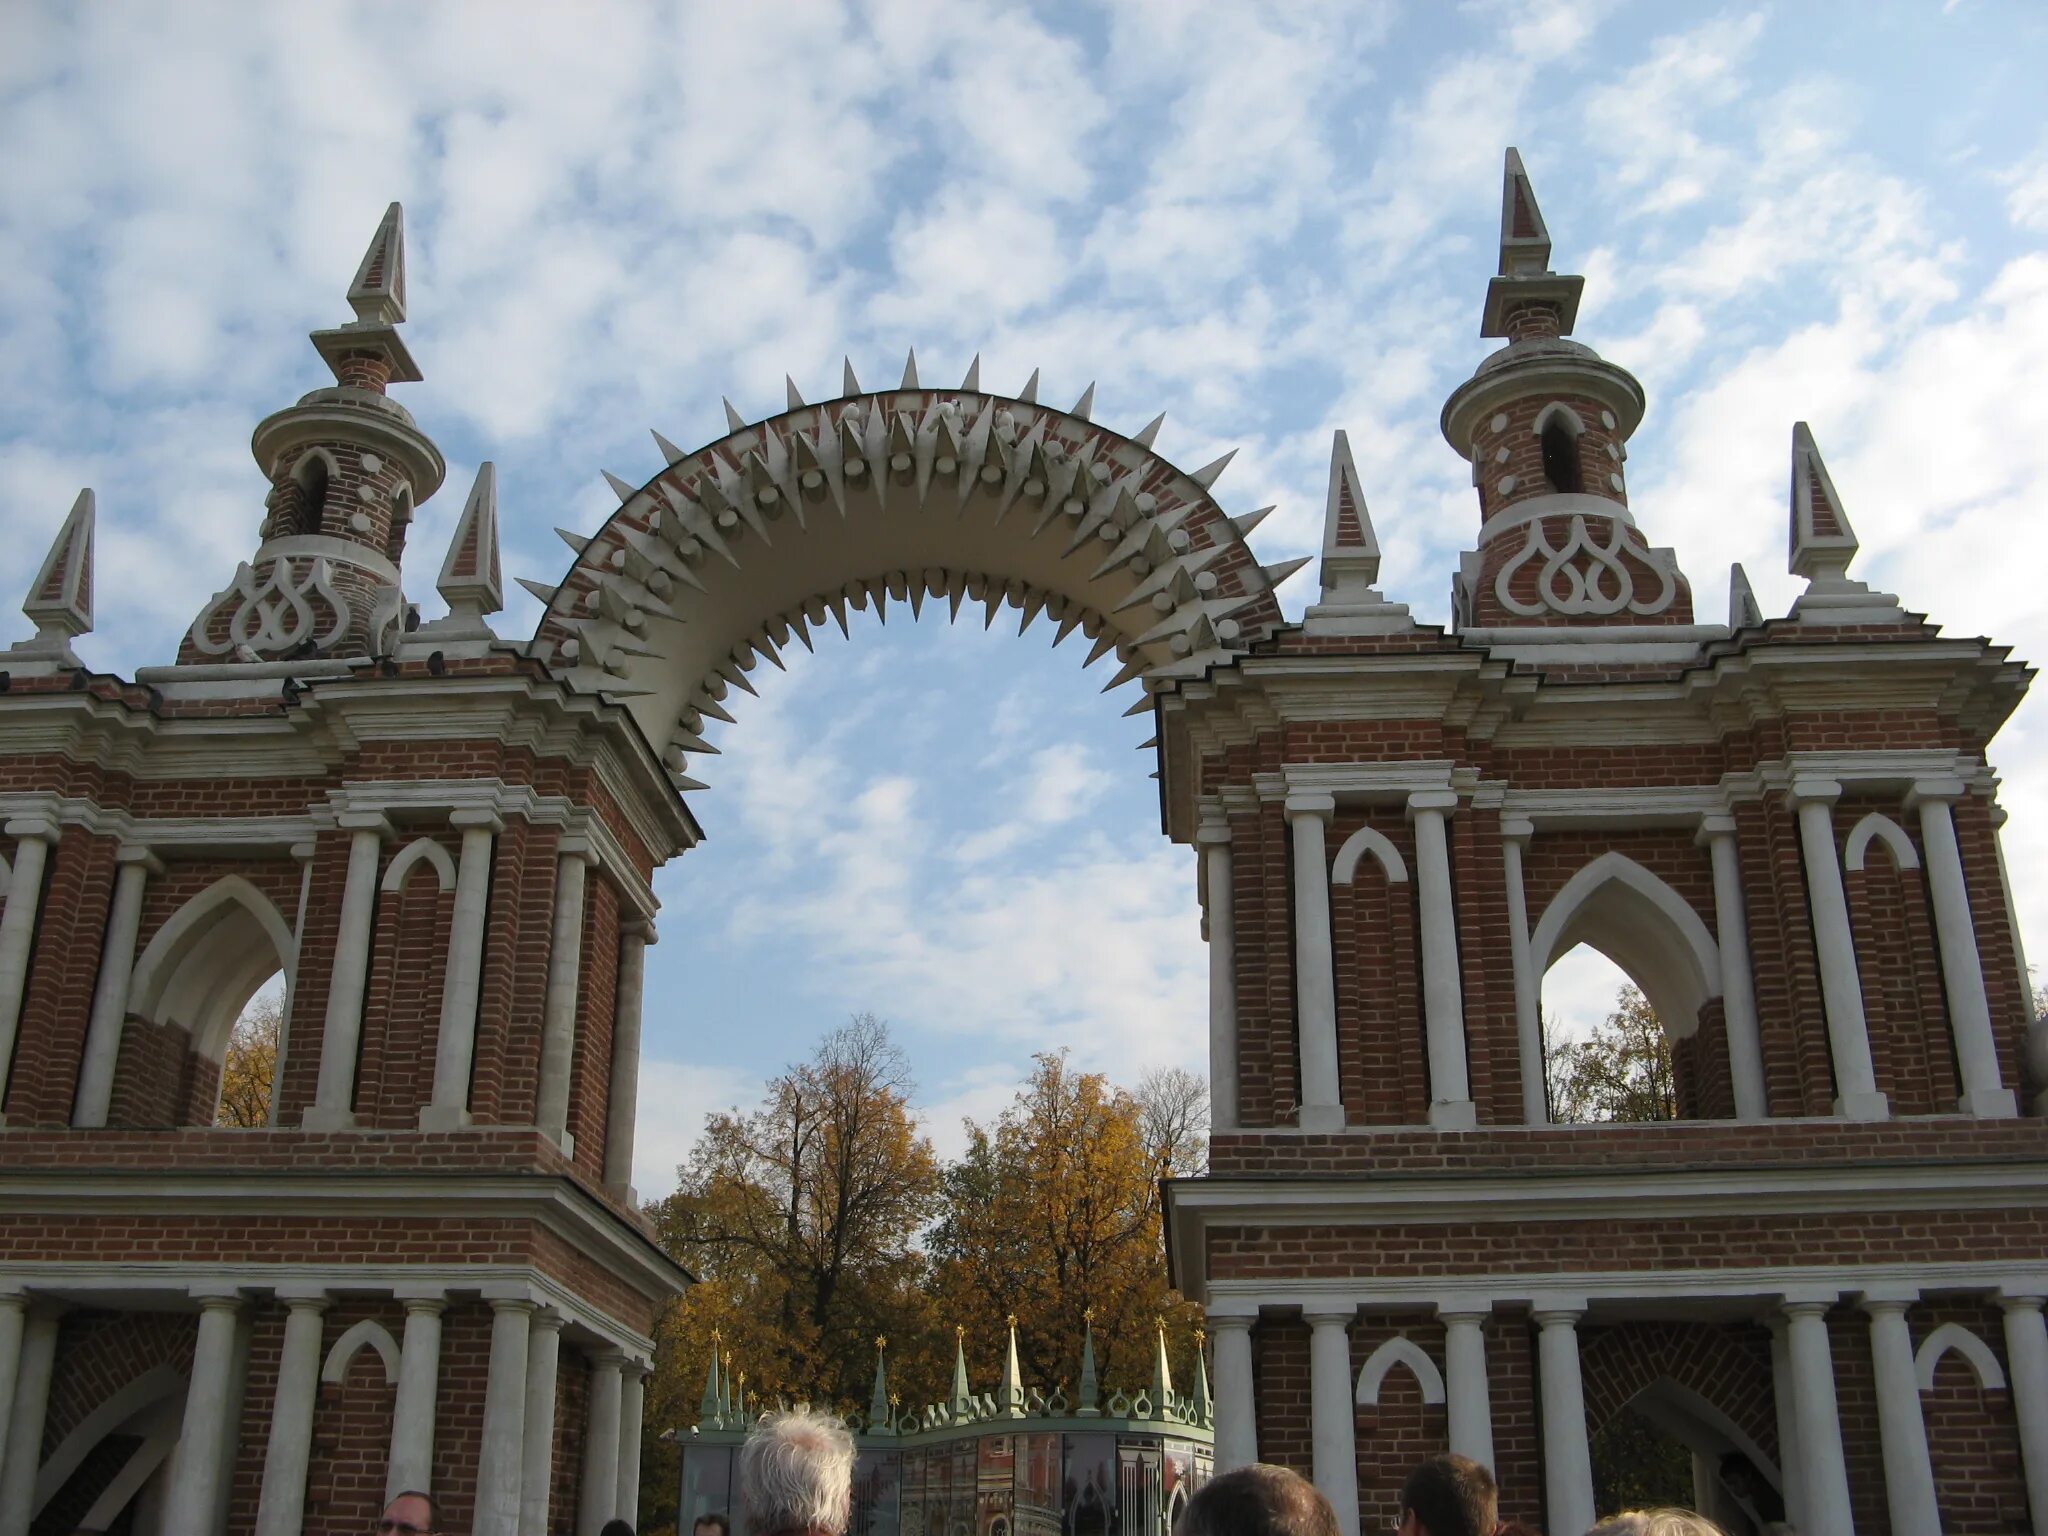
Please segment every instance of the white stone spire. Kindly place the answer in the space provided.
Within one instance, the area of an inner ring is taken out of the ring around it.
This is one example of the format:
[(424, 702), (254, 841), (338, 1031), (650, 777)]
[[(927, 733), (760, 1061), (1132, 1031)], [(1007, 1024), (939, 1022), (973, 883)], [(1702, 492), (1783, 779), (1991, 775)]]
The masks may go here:
[(1903, 623), (1906, 618), (1895, 595), (1879, 592), (1846, 574), (1860, 546), (1806, 422), (1797, 422), (1793, 430), (1788, 539), (1790, 573), (1807, 579), (1807, 589), (1793, 604), (1790, 616), (1806, 624), (1854, 625)]
[(1337, 430), (1333, 439), (1320, 567), (1321, 600), (1306, 610), (1303, 627), (1311, 634), (1352, 635), (1388, 633), (1413, 627), (1408, 607), (1389, 602), (1378, 589), (1380, 552), (1345, 431)]
[(495, 465), (488, 460), (480, 464), (475, 481), (453, 532), (436, 586), (449, 608), (447, 616), (422, 625), (404, 640), (403, 651), (410, 656), (438, 650), (444, 654), (481, 655), (497, 637), (485, 617), (503, 608), (503, 584), (500, 561)]
[(346, 297), (360, 322), (398, 324), (406, 320), (403, 214), (399, 202), (390, 203), (369, 245)]
[(21, 611), (38, 626), (35, 636), (8, 649), (4, 661), (13, 670), (22, 670), (22, 664), (46, 663), (40, 670), (80, 666), (69, 641), (93, 628), (92, 563), (96, 513), (95, 493), (89, 487), (80, 491), (29, 589)]

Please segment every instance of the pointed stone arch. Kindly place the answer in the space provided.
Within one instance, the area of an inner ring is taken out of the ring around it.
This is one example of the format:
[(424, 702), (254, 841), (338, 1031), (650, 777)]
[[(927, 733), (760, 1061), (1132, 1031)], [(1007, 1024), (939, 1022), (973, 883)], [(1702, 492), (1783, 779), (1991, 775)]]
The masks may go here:
[[(141, 1480), (161, 1464), (175, 1438), (182, 1418), (188, 1379), (172, 1364), (157, 1364), (115, 1390), (71, 1428), (38, 1467), (34, 1488), (34, 1511), (39, 1511), (60, 1492), (87, 1457), (111, 1435), (129, 1432), (143, 1442), (110, 1486), (116, 1490), (125, 1486), (126, 1494), (109, 1513), (119, 1515)], [(108, 1502), (105, 1492), (95, 1502), (95, 1509)], [(87, 1524), (82, 1529), (105, 1529)]]
[(452, 858), (444, 847), (432, 838), (423, 836), (410, 842), (391, 858), (380, 883), (380, 890), (389, 893), (401, 890), (416, 863), (425, 861), (435, 873), (440, 891), (452, 891), (456, 882), (456, 868)]
[(1531, 969), (1541, 977), (1556, 959), (1581, 942), (1610, 957), (1641, 989), (1669, 1034), (1682, 1039), (1695, 1031), (1701, 1006), (1721, 994), (1719, 946), (1691, 904), (1665, 881), (1628, 856), (1609, 850), (1575, 873), (1551, 901), (1531, 936)]
[(1874, 841), (1881, 841), (1890, 851), (1894, 865), (1901, 870), (1920, 868), (1920, 859), (1909, 835), (1896, 821), (1882, 813), (1873, 811), (1862, 817), (1851, 830), (1846, 840), (1844, 851), (1844, 869), (1850, 872), (1861, 871), (1865, 866), (1869, 845)]
[(1744, 1456), (1775, 1490), (1783, 1492), (1783, 1472), (1774, 1458), (1732, 1417), (1703, 1394), (1667, 1376), (1660, 1376), (1634, 1393), (1621, 1407), (1637, 1412), (1712, 1465), (1731, 1450)]
[(1951, 1351), (1958, 1353), (1969, 1365), (1981, 1390), (2000, 1391), (2007, 1389), (2006, 1376), (1993, 1351), (1977, 1334), (1956, 1322), (1946, 1322), (1932, 1330), (1922, 1342), (1915, 1354), (1916, 1381), (1922, 1393), (1933, 1390), (1938, 1367), (1943, 1356)]
[(373, 1349), (382, 1363), (386, 1385), (396, 1387), (399, 1378), (401, 1354), (398, 1344), (388, 1329), (374, 1319), (365, 1318), (357, 1322), (340, 1336), (325, 1356), (320, 1375), (321, 1382), (326, 1385), (340, 1385), (345, 1381), (356, 1355), (364, 1348)]
[(290, 927), (265, 895), (240, 875), (226, 875), (193, 897), (157, 930), (133, 969), (127, 1011), (157, 1024), (175, 1023), (190, 1034), (194, 1051), (212, 1062), (221, 1061), (234, 1023), (264, 981), (282, 969), (290, 978), (296, 948)]
[(1404, 1335), (1397, 1335), (1383, 1342), (1364, 1362), (1356, 1382), (1355, 1401), (1360, 1406), (1376, 1406), (1386, 1377), (1397, 1366), (1405, 1367), (1414, 1375), (1421, 1389), (1423, 1404), (1440, 1406), (1446, 1402), (1446, 1387), (1441, 1372), (1422, 1347)]
[(1158, 421), (1129, 438), (1092, 423), (1093, 387), (1069, 413), (1039, 405), (1035, 379), (1015, 398), (982, 392), (977, 365), (958, 390), (922, 388), (913, 362), (898, 390), (862, 394), (849, 376), (843, 397), (808, 406), (792, 391), (789, 411), (750, 425), (728, 406), (729, 435), (688, 455), (656, 436), (668, 466), (638, 487), (610, 476), (622, 505), (594, 536), (566, 535), (577, 557), (556, 586), (525, 582), (546, 607), (531, 646), (582, 688), (618, 696), (660, 753), (679, 789), (700, 787), (684, 773), (708, 718), (731, 719), (722, 702), (732, 687), (752, 692), (746, 673), (829, 618), (845, 628), (850, 610), (944, 599), (953, 615), (969, 597), (986, 606), (989, 624), (1006, 603), (1022, 610), (1020, 629), (1045, 614), (1060, 640), (1077, 628), (1123, 663), (1117, 681), (1194, 676), (1272, 631), (1282, 618), (1273, 587), (1305, 561), (1261, 569), (1244, 538), (1260, 513), (1233, 522), (1209, 493), (1227, 458), (1188, 474), (1151, 451)]
[(1407, 867), (1399, 849), (1384, 834), (1369, 826), (1362, 826), (1352, 833), (1340, 847), (1332, 866), (1332, 884), (1349, 884), (1353, 882), (1359, 862), (1369, 852), (1381, 867), (1389, 883), (1405, 883), (1409, 878)]

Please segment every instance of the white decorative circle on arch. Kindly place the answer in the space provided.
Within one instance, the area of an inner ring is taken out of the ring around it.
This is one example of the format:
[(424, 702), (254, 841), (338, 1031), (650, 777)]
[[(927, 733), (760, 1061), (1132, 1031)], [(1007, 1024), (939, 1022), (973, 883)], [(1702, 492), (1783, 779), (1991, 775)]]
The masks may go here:
[(1418, 1381), (1425, 1405), (1440, 1405), (1446, 1403), (1446, 1387), (1439, 1369), (1422, 1348), (1406, 1336), (1397, 1335), (1381, 1344), (1367, 1359), (1361, 1369), (1356, 1388), (1355, 1399), (1358, 1405), (1376, 1406), (1386, 1377), (1396, 1366), (1406, 1366)]
[(1369, 825), (1354, 831), (1339, 848), (1332, 869), (1332, 884), (1352, 884), (1362, 857), (1369, 851), (1381, 867), (1389, 883), (1403, 883), (1409, 879), (1407, 867), (1399, 850), (1386, 836)]
[(436, 873), (440, 891), (447, 892), (454, 888), (457, 874), (454, 862), (444, 847), (431, 838), (423, 836), (408, 844), (391, 858), (380, 884), (381, 890), (388, 893), (401, 890), (414, 864), (424, 860)]
[(1607, 851), (1573, 875), (1548, 905), (1531, 938), (1531, 968), (1539, 978), (1557, 957), (1583, 942), (1607, 955), (1636, 983), (1671, 1036), (1684, 1039), (1696, 1030), (1700, 1007), (1721, 994), (1719, 948), (1713, 936), (1689, 902), (1660, 877), (1618, 851)]
[(1874, 840), (1883, 842), (1890, 851), (1894, 865), (1901, 870), (1920, 868), (1920, 861), (1910, 837), (1898, 823), (1882, 813), (1872, 812), (1862, 817), (1850, 831), (1844, 848), (1844, 868), (1851, 872), (1864, 869), (1869, 846)]
[(1943, 1355), (1952, 1350), (1961, 1355), (1971, 1368), (1981, 1390), (2006, 1390), (2007, 1379), (1993, 1351), (1977, 1334), (1955, 1322), (1947, 1322), (1932, 1330), (1922, 1342), (1915, 1355), (1916, 1378), (1921, 1392), (1933, 1390), (1938, 1366)]
[(327, 1354), (319, 1377), (323, 1384), (339, 1385), (344, 1381), (356, 1354), (365, 1347), (373, 1348), (381, 1359), (387, 1385), (395, 1386), (398, 1380), (401, 1360), (400, 1349), (390, 1332), (374, 1319), (363, 1319), (344, 1332)]

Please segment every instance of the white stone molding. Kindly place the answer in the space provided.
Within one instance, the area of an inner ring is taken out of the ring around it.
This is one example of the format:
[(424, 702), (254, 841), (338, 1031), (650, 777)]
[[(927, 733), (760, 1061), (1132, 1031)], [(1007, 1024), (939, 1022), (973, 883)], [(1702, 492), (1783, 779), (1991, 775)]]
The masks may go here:
[(165, 1500), (163, 1530), (176, 1533), (218, 1530), (229, 1457), (237, 1425), (233, 1421), (242, 1386), (237, 1376), (243, 1298), (236, 1292), (201, 1294), (199, 1327), (177, 1449), (173, 1454)]
[(354, 1124), (353, 1103), (382, 839), (392, 830), (389, 822), (379, 813), (348, 812), (335, 819), (351, 836), (326, 1009), (323, 1021), (315, 1102), (306, 1109), (302, 1122), (308, 1130), (330, 1131), (350, 1129)]
[(1538, 1370), (1548, 1528), (1559, 1532), (1584, 1531), (1595, 1518), (1590, 1451), (1585, 1420), (1582, 1376), (1576, 1325), (1584, 1307), (1550, 1306), (1531, 1313), (1538, 1330)]
[(519, 1536), (548, 1536), (561, 1334), (564, 1320), (560, 1314), (544, 1308), (534, 1313), (529, 1332), (526, 1391), (523, 1426), (522, 1481), (519, 1520)]
[(257, 1536), (298, 1536), (303, 1522), (313, 1425), (317, 1406), (323, 1315), (329, 1299), (318, 1291), (290, 1297), (281, 1345), (269, 1436), (266, 1447), (257, 1518)]
[(640, 1467), (645, 1405), (645, 1379), (652, 1371), (651, 1363), (628, 1359), (622, 1372), (620, 1423), (618, 1434), (617, 1490), (614, 1505), (615, 1517), (637, 1527), (640, 1486)]
[(1448, 1437), (1451, 1450), (1491, 1468), (1495, 1463), (1484, 1334), (1484, 1326), (1490, 1315), (1490, 1306), (1480, 1301), (1450, 1300), (1439, 1303), (1439, 1316), (1444, 1325), (1448, 1400)]
[[(1587, 789), (1525, 789), (1508, 786), (1502, 798), (1501, 815), (1530, 822), (1536, 830), (1614, 828), (1691, 825), (1704, 816), (1726, 812), (1730, 797), (1721, 785), (1690, 786), (1603, 786)], [(1572, 742), (1583, 743), (1584, 732), (1574, 731)]]
[(146, 849), (125, 847), (117, 851), (117, 872), (74, 1101), (72, 1125), (81, 1128), (103, 1127), (106, 1123), (133, 975), (145, 884), (152, 873), (160, 874), (165, 866)]
[(2013, 1401), (2018, 1428), (2029, 1507), (2036, 1512), (2048, 1510), (2048, 1325), (2044, 1325), (2042, 1294), (2021, 1291), (2000, 1296)]
[(1535, 830), (1532, 822), (1519, 816), (1502, 820), (1504, 878), (1509, 924), (1510, 951), (1517, 1025), (1517, 1056), (1521, 1081), (1524, 1122), (1534, 1127), (1550, 1123), (1540, 1005), (1540, 979), (1534, 967), (1527, 911), (1523, 853)]
[(477, 1489), (472, 1528), (473, 1536), (519, 1536), (524, 1485), (525, 1407), (527, 1397), (530, 1332), (534, 1302), (520, 1297), (492, 1298), (493, 1319), (483, 1419), (477, 1465)]
[(1798, 1426), (1806, 1518), (1800, 1529), (1805, 1536), (1855, 1536), (1826, 1315), (1832, 1303), (1824, 1299), (1786, 1301), (1785, 1306), (1788, 1360), (1792, 1372), (1794, 1409)]
[(38, 1311), (28, 1315), (20, 1345), (7, 1425), (7, 1436), (0, 1453), (0, 1536), (26, 1536), (36, 1511), (35, 1488), (58, 1338), (59, 1318), (54, 1312)]
[(344, 1382), (356, 1355), (365, 1347), (373, 1349), (381, 1360), (386, 1385), (396, 1387), (400, 1381), (402, 1356), (399, 1344), (380, 1322), (367, 1318), (359, 1321), (340, 1336), (327, 1352), (320, 1371), (320, 1383), (338, 1386)]
[(611, 1194), (630, 1205), (634, 1197), (631, 1180), (635, 1148), (641, 1050), (646, 948), (657, 938), (652, 924), (644, 921), (621, 924), (618, 955), (605, 1138), (604, 1181)]
[(1918, 782), (1908, 797), (1908, 808), (1919, 813), (1943, 982), (1963, 1091), (1957, 1106), (1962, 1112), (1990, 1118), (2014, 1118), (2018, 1113), (2017, 1095), (2003, 1084), (1973, 916), (1951, 808), (1967, 791), (1960, 778)]
[(1732, 815), (1711, 815), (1703, 818), (1695, 840), (1707, 844), (1712, 866), (1715, 897), (1715, 925), (1720, 957), (1721, 992), (1735, 1110), (1738, 1120), (1762, 1120), (1769, 1114), (1747, 928), (1746, 904), (1741, 883), (1736, 839), (1737, 823)]
[[(212, 1062), (222, 1061), (234, 1025), (248, 1001), (270, 976), (292, 967), (297, 952), (293, 934), (268, 898), (243, 877), (229, 874), (190, 899), (156, 931), (131, 972), (123, 1014), (182, 1025), (189, 1033), (193, 1052)], [(116, 1062), (108, 1062), (100, 1071), (109, 1096)], [(112, 1048), (118, 1054), (118, 1033)]]
[(112, 1392), (72, 1427), (63, 1440), (41, 1459), (35, 1474), (34, 1508), (41, 1510), (63, 1487), (91, 1451), (97, 1448), (107, 1435), (118, 1432), (159, 1405), (167, 1405), (175, 1418), (189, 1385), (185, 1376), (172, 1365), (162, 1364), (143, 1372)]
[(1839, 780), (1795, 779), (1786, 796), (1797, 817), (1837, 1091), (1835, 1113), (1848, 1120), (1871, 1121), (1889, 1118), (1888, 1102), (1875, 1083), (1856, 952), (1833, 830), (1832, 808), (1842, 791)]
[(435, 1439), (444, 1295), (430, 1294), (407, 1297), (404, 1301), (406, 1315), (391, 1433), (385, 1496), (387, 1502), (408, 1489), (431, 1490)]
[(1845, 871), (1856, 872), (1863, 870), (1869, 845), (1874, 840), (1883, 842), (1890, 852), (1894, 865), (1902, 871), (1921, 868), (1920, 858), (1905, 830), (1889, 817), (1880, 812), (1872, 811), (1863, 816), (1852, 828), (1845, 842), (1843, 864)]
[(563, 838), (559, 846), (547, 979), (543, 1004), (543, 1031), (536, 1124), (573, 1157), (573, 1139), (567, 1129), (576, 1032), (576, 1012), (580, 982), (587, 869), (596, 858), (581, 839)]
[(1774, 1313), (1764, 1319), (1769, 1334), (1774, 1416), (1779, 1440), (1781, 1481), (1779, 1487), (1785, 1503), (1787, 1520), (1796, 1530), (1803, 1530), (1806, 1524), (1804, 1451), (1799, 1439), (1798, 1419), (1786, 1318)]
[(1349, 1326), (1356, 1313), (1348, 1310), (1303, 1315), (1311, 1330), (1310, 1359), (1311, 1392), (1312, 1480), (1335, 1509), (1340, 1536), (1359, 1536), (1359, 1501), (1357, 1483), (1353, 1380), (1350, 1367)]
[(1459, 803), (1455, 792), (1445, 789), (1411, 793), (1406, 807), (1415, 838), (1425, 1031), (1429, 1072), (1429, 1124), (1441, 1130), (1471, 1129), (1477, 1125), (1476, 1107), (1470, 1095), (1457, 930), (1446, 819)]
[(1355, 1398), (1360, 1406), (1377, 1406), (1386, 1376), (1397, 1366), (1406, 1367), (1420, 1385), (1424, 1405), (1443, 1405), (1446, 1401), (1446, 1388), (1443, 1375), (1421, 1346), (1405, 1336), (1397, 1335), (1386, 1340), (1367, 1358), (1358, 1375)]
[(1340, 847), (1332, 867), (1330, 883), (1346, 885), (1354, 883), (1356, 872), (1363, 857), (1369, 852), (1380, 866), (1389, 883), (1406, 883), (1409, 878), (1407, 866), (1398, 848), (1384, 834), (1369, 826), (1362, 826), (1353, 832)]
[(1918, 1390), (1924, 1392), (1933, 1390), (1940, 1359), (1951, 1350), (1957, 1353), (1969, 1364), (1981, 1390), (2000, 1391), (2007, 1389), (2007, 1378), (1992, 1350), (1978, 1335), (1958, 1323), (1950, 1322), (1941, 1325), (1928, 1333), (1913, 1356), (1913, 1366)]
[(56, 824), (45, 816), (22, 816), (7, 820), (2, 830), (15, 841), (14, 859), (7, 871), (5, 904), (0, 910), (0, 1086), (5, 1083), (11, 1069), (43, 889), (47, 859), (58, 834)]
[(1258, 1460), (1257, 1430), (1250, 1331), (1254, 1317), (1210, 1311), (1207, 1321), (1214, 1341), (1216, 1469), (1219, 1474), (1253, 1464)]
[(1609, 850), (1575, 873), (1553, 898), (1536, 927), (1530, 943), (1532, 972), (1546, 974), (1557, 955), (1585, 941), (1615, 960), (1643, 990), (1669, 1035), (1688, 1038), (1696, 1027), (1701, 1006), (1722, 994), (1722, 965), (1718, 944), (1690, 903), (1662, 879), (1626, 855)]
[[(1483, 522), (1475, 545), (1482, 546), (1501, 534), (1535, 521), (1574, 514), (1609, 519), (1629, 529), (1637, 526), (1630, 509), (1618, 502), (1593, 494), (1558, 492), (1521, 501), (1492, 515)], [(1490, 631), (1461, 631), (1462, 634), (1486, 634)], [(1716, 630), (1717, 636), (1725, 636), (1726, 631)], [(1701, 626), (1681, 626), (1688, 630)]]
[[(1589, 533), (1585, 516), (1574, 512), (1563, 548), (1551, 546), (1540, 519), (1530, 519), (1523, 548), (1500, 567), (1494, 582), (1494, 596), (1504, 609), (1518, 617), (1532, 618), (1551, 613), (1575, 617), (1607, 617), (1624, 613), (1650, 618), (1671, 608), (1679, 590), (1675, 565), (1666, 551), (1630, 545), (1626, 527), (1616, 519), (1604, 545)], [(1539, 602), (1523, 603), (1510, 589), (1521, 566), (1541, 560), (1537, 583)], [(1622, 556), (1631, 555), (1658, 579), (1656, 592), (1638, 595), (1635, 576)]]
[(4, 1487), (5, 1464), (19, 1371), (23, 1361), (24, 1333), (27, 1325), (28, 1297), (22, 1290), (0, 1291), (0, 1487)]
[(1230, 823), (1220, 806), (1205, 812), (1195, 836), (1200, 851), (1208, 948), (1209, 1062), (1211, 1133), (1239, 1128), (1237, 999), (1236, 995), (1233, 860)]
[(1894, 1531), (1940, 1531), (1940, 1517), (1922, 1407), (1914, 1381), (1915, 1361), (1905, 1315), (1910, 1299), (1904, 1296), (1865, 1296), (1861, 1303), (1870, 1320), (1870, 1338), (1887, 1501)]
[(504, 828), (495, 810), (472, 808), (454, 812), (449, 821), (462, 835), (446, 962), (430, 1104), (422, 1107), (419, 1121), (422, 1131), (454, 1130), (470, 1124), (468, 1105), (495, 836)]
[(591, 1363), (578, 1504), (577, 1536), (600, 1536), (603, 1526), (616, 1515), (624, 1356), (608, 1351), (597, 1354)]
[(1327, 853), (1327, 826), (1336, 804), (1329, 793), (1298, 791), (1288, 794), (1284, 809), (1291, 830), (1295, 905), (1295, 957), (1300, 1067), (1298, 1124), (1303, 1130), (1336, 1131), (1343, 1127)]
[(1297, 795), (1330, 797), (1335, 803), (1405, 804), (1413, 794), (1452, 790), (1455, 763), (1448, 759), (1369, 763), (1286, 764), (1279, 772), (1254, 774), (1254, 787), (1261, 800), (1285, 799)]
[(422, 836), (408, 843), (389, 860), (379, 887), (384, 893), (395, 893), (402, 889), (414, 864), (424, 860), (435, 871), (439, 890), (445, 893), (454, 889), (457, 877), (455, 862), (441, 845), (431, 837)]

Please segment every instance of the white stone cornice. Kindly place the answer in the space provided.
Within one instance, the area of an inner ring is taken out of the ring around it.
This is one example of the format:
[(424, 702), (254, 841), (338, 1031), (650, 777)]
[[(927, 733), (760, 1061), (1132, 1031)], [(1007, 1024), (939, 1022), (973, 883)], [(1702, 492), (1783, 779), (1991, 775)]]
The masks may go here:
[[(1323, 794), (1333, 796), (1338, 803), (1404, 803), (1415, 793), (1453, 790), (1454, 763), (1449, 759), (1384, 762), (1285, 764), (1277, 776), (1281, 795)], [(1267, 775), (1255, 779), (1264, 795)]]
[(1503, 799), (1502, 816), (1525, 821), (1538, 830), (1563, 826), (1582, 828), (1624, 828), (1655, 825), (1690, 825), (1702, 817), (1725, 812), (1726, 796), (1719, 785), (1661, 787), (1601, 786), (1579, 789), (1508, 789)]

